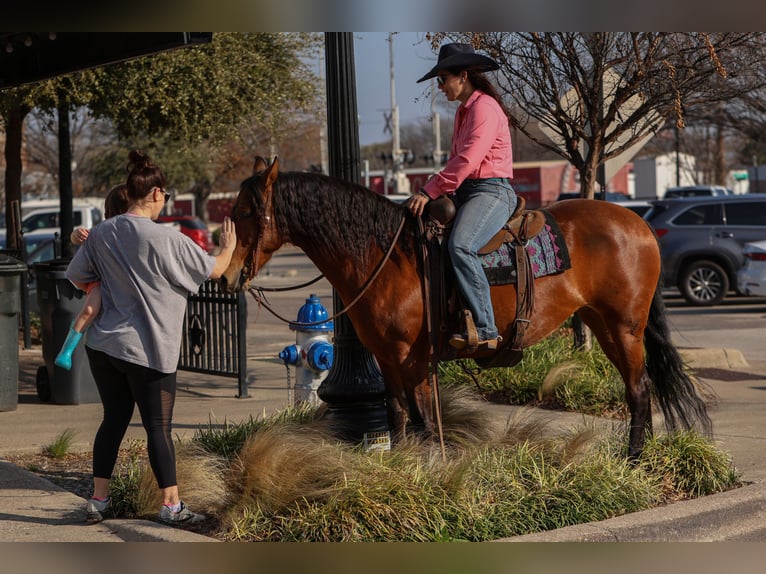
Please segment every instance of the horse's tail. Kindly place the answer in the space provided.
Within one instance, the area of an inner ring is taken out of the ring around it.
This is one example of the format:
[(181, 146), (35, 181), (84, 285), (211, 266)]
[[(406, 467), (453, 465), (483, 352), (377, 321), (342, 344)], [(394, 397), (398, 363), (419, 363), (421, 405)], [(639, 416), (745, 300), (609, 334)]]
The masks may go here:
[(696, 427), (706, 436), (712, 436), (712, 424), (705, 405), (685, 367), (681, 356), (671, 340), (665, 305), (658, 287), (652, 300), (648, 322), (644, 337), (646, 352), (646, 367), (648, 375), (653, 384), (653, 391), (669, 430), (674, 430), (681, 426), (687, 429)]

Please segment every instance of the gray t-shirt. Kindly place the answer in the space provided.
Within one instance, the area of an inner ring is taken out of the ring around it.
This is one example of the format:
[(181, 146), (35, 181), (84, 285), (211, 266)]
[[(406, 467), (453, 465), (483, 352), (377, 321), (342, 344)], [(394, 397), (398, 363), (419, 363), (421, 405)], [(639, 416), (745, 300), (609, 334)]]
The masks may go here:
[(68, 266), (66, 275), (69, 280), (84, 283), (101, 280), (102, 310), (85, 334), (85, 345), (114, 357), (165, 373), (176, 372), (180, 353), (183, 320), (189, 292), (197, 292), (199, 287), (212, 273), (216, 260), (178, 230), (156, 223), (149, 218), (126, 214), (113, 217), (95, 226)]

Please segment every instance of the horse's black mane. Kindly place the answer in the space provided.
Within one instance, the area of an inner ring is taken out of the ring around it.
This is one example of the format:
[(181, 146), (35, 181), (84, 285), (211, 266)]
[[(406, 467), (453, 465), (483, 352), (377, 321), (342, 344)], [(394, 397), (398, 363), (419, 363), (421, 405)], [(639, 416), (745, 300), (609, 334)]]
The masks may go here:
[[(277, 228), (288, 231), (290, 236), (296, 243), (301, 238), (308, 240), (324, 250), (337, 251), (341, 248), (356, 260), (364, 261), (372, 238), (383, 251), (387, 250), (403, 216), (408, 219), (400, 244), (409, 250), (412, 243), (405, 238), (413, 236), (416, 222), (404, 207), (364, 187), (321, 174), (298, 172), (284, 172), (279, 174), (273, 185), (273, 201)], [(254, 186), (258, 181), (255, 177), (242, 184)], [(259, 202), (261, 194), (255, 194)]]

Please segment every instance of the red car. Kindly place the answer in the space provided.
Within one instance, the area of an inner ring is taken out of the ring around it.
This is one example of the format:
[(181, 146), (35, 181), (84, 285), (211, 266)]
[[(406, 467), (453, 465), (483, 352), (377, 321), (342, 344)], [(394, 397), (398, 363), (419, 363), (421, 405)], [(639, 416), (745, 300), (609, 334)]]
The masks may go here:
[(211, 234), (207, 226), (199, 217), (182, 215), (173, 216), (161, 215), (156, 222), (179, 224), (181, 232), (188, 236), (206, 252), (211, 253), (215, 247)]

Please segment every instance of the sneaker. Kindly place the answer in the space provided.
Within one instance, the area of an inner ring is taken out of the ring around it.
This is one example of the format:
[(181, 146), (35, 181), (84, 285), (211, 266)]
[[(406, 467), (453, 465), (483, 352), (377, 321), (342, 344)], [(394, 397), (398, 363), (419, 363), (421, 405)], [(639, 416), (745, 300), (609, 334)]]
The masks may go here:
[(187, 507), (183, 501), (180, 501), (181, 509), (177, 512), (173, 512), (168, 506), (162, 505), (159, 515), (159, 520), (167, 524), (174, 525), (186, 525), (195, 524), (203, 521), (207, 518), (205, 515), (194, 513)]
[(102, 521), (111, 509), (111, 499), (109, 498), (103, 501), (92, 498), (87, 502), (86, 509), (86, 520), (90, 523), (96, 523)]

